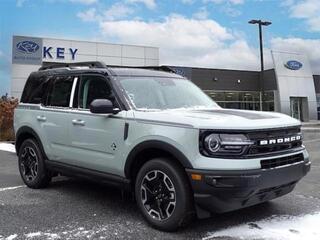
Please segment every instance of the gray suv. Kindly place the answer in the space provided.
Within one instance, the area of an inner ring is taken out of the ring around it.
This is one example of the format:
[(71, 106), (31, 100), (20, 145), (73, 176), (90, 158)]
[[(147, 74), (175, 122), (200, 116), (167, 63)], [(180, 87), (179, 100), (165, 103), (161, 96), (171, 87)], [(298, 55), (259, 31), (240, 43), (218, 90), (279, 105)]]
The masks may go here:
[(220, 107), (190, 81), (174, 73), (168, 67), (142, 68), (108, 67), (99, 61), (43, 67), (29, 76), (22, 95), (21, 102), (15, 111), (14, 122), (16, 137), (16, 148), (19, 159), (19, 168), (21, 176), (26, 185), (31, 188), (41, 188), (47, 186), (53, 177), (59, 175), (76, 176), (115, 185), (134, 194), (138, 206), (146, 220), (153, 226), (161, 230), (172, 231), (188, 223), (196, 215), (201, 218), (209, 217), (211, 213), (221, 213), (255, 205), (284, 195), (292, 191), (296, 184), (310, 169), (309, 155), (303, 145), (299, 121), (283, 114), (272, 112), (259, 112), (224, 109)]

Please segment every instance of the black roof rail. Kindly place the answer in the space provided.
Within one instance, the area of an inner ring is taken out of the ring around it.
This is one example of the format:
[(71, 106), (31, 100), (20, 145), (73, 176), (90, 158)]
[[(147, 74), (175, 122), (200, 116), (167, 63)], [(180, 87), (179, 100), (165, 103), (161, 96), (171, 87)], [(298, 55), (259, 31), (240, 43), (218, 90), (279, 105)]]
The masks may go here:
[(108, 67), (121, 68), (128, 68), (145, 69), (156, 70), (161, 71), (173, 73), (176, 73), (175, 70), (167, 66), (110, 66)]
[(87, 61), (89, 62), (84, 62), (66, 63), (57, 63), (51, 64), (44, 66), (40, 67), (39, 70), (39, 71), (51, 69), (64, 68), (72, 68), (81, 67), (98, 68), (107, 68), (106, 64), (104, 62), (96, 61)]

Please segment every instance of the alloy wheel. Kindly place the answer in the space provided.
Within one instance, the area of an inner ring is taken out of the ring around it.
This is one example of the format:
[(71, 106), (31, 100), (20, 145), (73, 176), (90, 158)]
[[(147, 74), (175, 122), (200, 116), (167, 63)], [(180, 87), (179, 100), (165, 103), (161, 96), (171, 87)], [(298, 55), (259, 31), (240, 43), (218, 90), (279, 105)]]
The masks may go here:
[(176, 193), (175, 188), (170, 178), (164, 172), (157, 170), (152, 170), (147, 173), (142, 180), (140, 189), (141, 193), (141, 197), (142, 203), (144, 207), (150, 216), (155, 219), (162, 221), (167, 219), (171, 216), (174, 211), (176, 204)]
[(23, 150), (21, 156), (21, 161), (20, 165), (22, 173), (27, 181), (30, 182), (31, 182), (37, 177), (38, 171), (38, 157), (35, 151), (32, 147), (28, 146), (26, 146)]

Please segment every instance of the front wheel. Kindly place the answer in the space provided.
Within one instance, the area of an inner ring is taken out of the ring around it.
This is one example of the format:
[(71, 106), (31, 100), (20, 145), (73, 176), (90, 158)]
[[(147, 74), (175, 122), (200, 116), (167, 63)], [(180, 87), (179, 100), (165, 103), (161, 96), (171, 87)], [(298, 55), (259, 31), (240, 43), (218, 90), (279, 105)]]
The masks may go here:
[(153, 226), (158, 229), (166, 231), (176, 231), (179, 227), (184, 226), (191, 220), (194, 214), (193, 207), (193, 200), (192, 195), (186, 174), (184, 173), (184, 169), (170, 159), (159, 158), (151, 160), (144, 164), (137, 175), (135, 187), (135, 193), (137, 204), (146, 220)]
[(39, 147), (37, 142), (33, 139), (26, 139), (22, 144), (19, 150), (18, 159), (19, 157), (19, 169), (21, 177), (24, 182), (28, 187), (36, 189), (45, 187), (49, 184), (51, 180), (51, 176), (49, 171), (45, 167), (44, 158), (42, 153)]

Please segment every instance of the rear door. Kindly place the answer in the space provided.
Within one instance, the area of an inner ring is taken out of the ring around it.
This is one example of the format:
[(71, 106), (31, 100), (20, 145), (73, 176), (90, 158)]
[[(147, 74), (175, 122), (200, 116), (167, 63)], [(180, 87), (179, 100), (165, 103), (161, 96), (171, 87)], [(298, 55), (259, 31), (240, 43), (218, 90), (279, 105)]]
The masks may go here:
[(69, 154), (70, 164), (93, 170), (101, 171), (119, 175), (123, 174), (122, 150), (124, 143), (124, 132), (126, 111), (122, 111), (114, 115), (113, 114), (105, 115), (94, 114), (89, 111), (89, 107), (91, 102), (96, 99), (109, 99), (117, 106), (117, 101), (114, 93), (108, 81), (104, 76), (96, 75), (84, 75), (77, 81), (77, 88), (74, 95), (73, 105), (73, 109), (70, 113), (68, 121), (70, 132), (70, 145)]
[(37, 117), (38, 122), (42, 124), (42, 129), (47, 139), (46, 143), (47, 145), (45, 148), (47, 149), (46, 153), (50, 160), (58, 161), (63, 162), (67, 161), (68, 153), (68, 148), (70, 140), (68, 132), (68, 123), (67, 121), (70, 109), (70, 103), (72, 88), (77, 77), (71, 76), (52, 76), (50, 82), (49, 89), (47, 95), (40, 112)]

